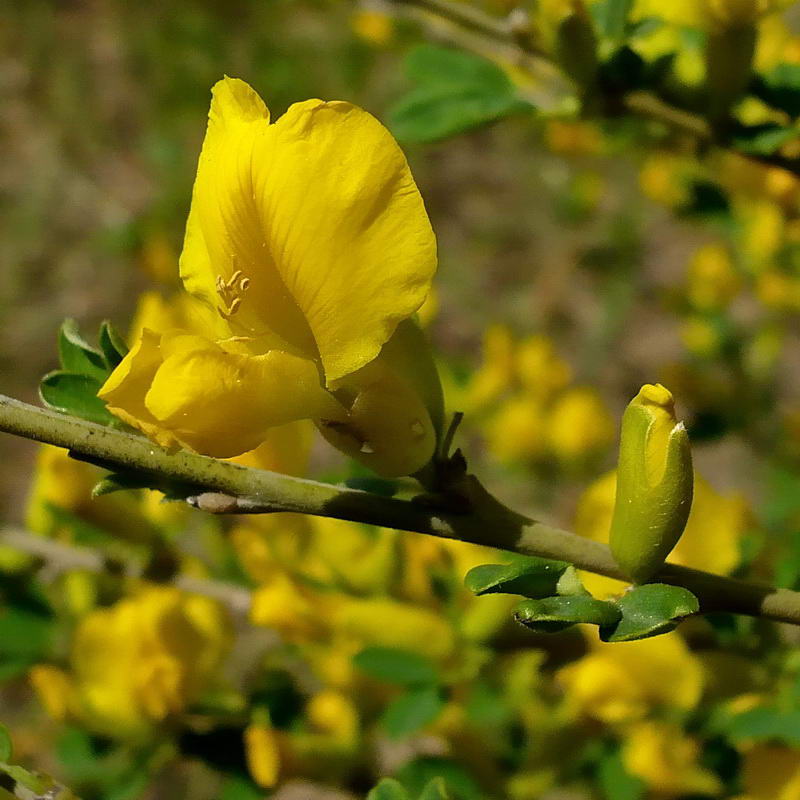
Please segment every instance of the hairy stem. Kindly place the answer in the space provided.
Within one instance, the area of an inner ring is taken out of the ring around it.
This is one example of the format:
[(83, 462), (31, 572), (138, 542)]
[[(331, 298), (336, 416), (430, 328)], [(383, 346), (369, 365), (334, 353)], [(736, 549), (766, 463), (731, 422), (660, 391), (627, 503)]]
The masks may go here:
[[(183, 451), (167, 452), (144, 438), (39, 408), (0, 395), (0, 431), (69, 449), (77, 455), (106, 463), (118, 469), (142, 472), (191, 487), (191, 501), (202, 509), (218, 513), (248, 513), (293, 512), (343, 519), (478, 544), (523, 554), (567, 561), (584, 570), (614, 578), (623, 578), (607, 546), (512, 512), (489, 495), (474, 480), (473, 504), (470, 511), (458, 511), (435, 505), (435, 499), (402, 500), (260, 470)], [(755, 584), (667, 563), (655, 579), (687, 588), (699, 598), (702, 611), (725, 611), (800, 624), (800, 593)]]

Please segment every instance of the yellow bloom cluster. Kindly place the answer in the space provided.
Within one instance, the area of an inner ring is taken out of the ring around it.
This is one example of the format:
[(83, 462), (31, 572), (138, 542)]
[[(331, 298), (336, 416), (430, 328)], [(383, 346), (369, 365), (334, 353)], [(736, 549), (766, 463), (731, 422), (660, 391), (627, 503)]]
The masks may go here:
[(31, 682), (54, 717), (76, 719), (96, 731), (110, 735), (135, 735), (145, 733), (149, 727), (183, 711), (206, 688), (214, 677), (229, 646), (230, 630), (226, 615), (215, 602), (204, 597), (183, 594), (173, 588), (144, 588), (109, 607), (96, 609), (82, 618), (73, 638), (69, 671), (46, 665), (38, 665), (31, 670)]
[(468, 413), (481, 416), (489, 449), (494, 457), (503, 462), (533, 462), (555, 459), (567, 468), (580, 466), (594, 455), (601, 453), (614, 439), (616, 424), (596, 390), (589, 387), (572, 384), (572, 369), (557, 353), (551, 339), (536, 334), (517, 342), (507, 327), (496, 325), (487, 329), (484, 336), (482, 363), (467, 385), (461, 402)]

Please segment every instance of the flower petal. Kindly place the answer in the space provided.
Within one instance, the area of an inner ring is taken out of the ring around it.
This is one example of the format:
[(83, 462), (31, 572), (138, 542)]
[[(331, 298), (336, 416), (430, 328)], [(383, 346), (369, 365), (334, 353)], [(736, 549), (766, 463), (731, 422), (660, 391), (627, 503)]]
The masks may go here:
[(154, 377), (144, 401), (147, 409), (163, 427), (173, 432), (178, 440), (199, 452), (218, 457), (231, 457), (253, 449), (265, 439), (269, 428), (296, 420), (322, 416), (335, 418), (343, 413), (341, 407), (321, 385), (317, 366), (313, 361), (275, 350), (259, 357), (228, 352), (218, 345), (201, 337), (186, 334), (162, 343), (163, 362)]
[(282, 338), (293, 351), (321, 359), (328, 384), (371, 362), (401, 320), (411, 315), (425, 300), (436, 265), (435, 239), (420, 195), (401, 150), (386, 129), (369, 114), (346, 103), (314, 100), (294, 105), (275, 125), (268, 125), (268, 111), (244, 82), (227, 79), (215, 85), (208, 129), (199, 165), (180, 268), (187, 290), (201, 296), (229, 320), (233, 334), (255, 336), (270, 332)]

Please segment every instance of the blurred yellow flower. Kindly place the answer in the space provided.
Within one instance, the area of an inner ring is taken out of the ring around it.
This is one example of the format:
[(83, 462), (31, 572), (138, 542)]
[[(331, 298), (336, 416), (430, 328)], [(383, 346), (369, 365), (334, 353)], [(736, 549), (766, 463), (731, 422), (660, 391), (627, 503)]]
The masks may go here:
[(260, 787), (267, 789), (272, 788), (278, 782), (281, 764), (281, 760), (277, 736), (271, 725), (267, 721), (252, 722), (244, 731), (243, 737), (248, 770), (255, 783)]
[(690, 710), (696, 706), (701, 697), (704, 675), (702, 665), (690, 651), (678, 633), (669, 633), (658, 637), (632, 642), (611, 644), (590, 640), (591, 650), (589, 654), (559, 671), (557, 677), (566, 689), (567, 702), (574, 711), (609, 724), (632, 722), (643, 718), (653, 709), (661, 707)]
[(760, 744), (744, 753), (744, 761), (742, 769), (742, 780), (745, 792), (739, 800), (800, 800), (800, 751), (786, 746), (767, 744)]
[(547, 433), (544, 410), (534, 397), (522, 394), (505, 402), (487, 424), (486, 435), (488, 448), (494, 458), (501, 462), (516, 462), (540, 458), (546, 453), (547, 443)]
[(314, 419), (334, 444), (383, 474), (408, 474), (422, 467), (432, 454), (441, 413), (435, 370), (421, 334), (414, 333), (410, 317), (424, 302), (436, 267), (436, 244), (424, 206), (402, 153), (388, 132), (369, 114), (347, 103), (312, 100), (294, 105), (273, 125), (262, 99), (243, 81), (226, 78), (214, 86), (208, 129), (199, 163), (180, 267), (184, 287), (217, 313), (222, 327), (202, 336), (170, 331), (158, 334), (147, 329), (99, 393), (113, 412), (165, 446), (181, 445), (218, 457), (235, 456), (259, 446), (270, 428), (299, 419)]
[(389, 43), (393, 34), (393, 21), (388, 15), (377, 11), (367, 9), (354, 13), (351, 19), (351, 25), (354, 32), (362, 39), (376, 46), (383, 46)]
[(171, 715), (178, 714), (206, 687), (216, 672), (229, 646), (230, 630), (227, 617), (216, 603), (208, 598), (184, 594), (172, 588), (145, 588), (109, 607), (94, 610), (81, 619), (73, 640), (69, 672), (58, 675), (54, 668), (38, 668), (30, 676), (47, 709), (62, 718), (66, 710), (91, 729), (110, 736), (140, 734)]
[(597, 391), (588, 387), (575, 387), (568, 390), (558, 398), (549, 414), (547, 425), (547, 435), (550, 448), (559, 460), (567, 464), (578, 462), (590, 456), (601, 452), (613, 442), (616, 432), (616, 423)]
[(733, 262), (729, 249), (723, 243), (710, 243), (699, 248), (691, 258), (687, 272), (687, 296), (690, 303), (699, 310), (707, 311), (720, 309), (726, 307), (741, 289), (741, 280)]
[(686, 736), (678, 725), (656, 722), (639, 722), (627, 729), (621, 753), (624, 766), (629, 773), (642, 779), (651, 790), (661, 795), (675, 796), (688, 794), (709, 795), (718, 795), (723, 788), (720, 780), (714, 773), (698, 764), (700, 750), (698, 742)]

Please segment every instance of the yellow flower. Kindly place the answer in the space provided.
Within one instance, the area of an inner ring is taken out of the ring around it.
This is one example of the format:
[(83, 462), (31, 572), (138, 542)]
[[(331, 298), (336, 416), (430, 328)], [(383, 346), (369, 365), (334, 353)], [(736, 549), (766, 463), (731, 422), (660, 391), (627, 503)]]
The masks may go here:
[(687, 275), (687, 294), (690, 303), (699, 310), (713, 310), (723, 308), (728, 305), (741, 288), (741, 281), (733, 263), (730, 252), (725, 245), (718, 243), (705, 245), (696, 251), (689, 264)]
[(701, 663), (689, 650), (678, 633), (670, 633), (654, 638), (624, 643), (609, 644), (591, 640), (592, 652), (559, 671), (558, 678), (566, 688), (568, 702), (575, 711), (610, 724), (636, 721), (643, 718), (653, 709), (662, 706), (686, 710), (696, 707), (702, 693), (704, 673)]
[(186, 289), (218, 314), (219, 326), (202, 336), (170, 331), (158, 335), (147, 329), (99, 393), (112, 412), (166, 446), (182, 445), (219, 458), (234, 456), (259, 446), (271, 427), (300, 419), (314, 419), (334, 444), (383, 474), (410, 474), (430, 460), (441, 419), (441, 398), (434, 367), (424, 341), (410, 318), (425, 300), (436, 266), (436, 243), (423, 203), (404, 157), (389, 133), (369, 114), (347, 103), (312, 100), (294, 105), (274, 124), (261, 98), (243, 81), (226, 78), (214, 87), (208, 128), (199, 163), (179, 271)]
[(514, 379), (514, 342), (510, 329), (501, 325), (492, 325), (487, 328), (483, 334), (481, 366), (472, 375), (466, 393), (465, 406), (469, 412), (479, 411), (495, 400), (512, 386)]
[(352, 29), (359, 37), (373, 45), (380, 46), (386, 45), (391, 39), (393, 34), (393, 21), (388, 15), (377, 11), (364, 10), (355, 13), (352, 17), (351, 22)]
[(541, 458), (547, 451), (547, 434), (544, 411), (537, 398), (522, 394), (505, 402), (488, 423), (487, 432), (488, 447), (494, 458), (501, 462), (512, 462)]
[(629, 729), (622, 750), (622, 760), (628, 772), (644, 780), (650, 789), (661, 794), (674, 795), (694, 794), (715, 795), (722, 791), (722, 783), (715, 774), (697, 763), (700, 752), (698, 743), (685, 735), (678, 726), (656, 722), (643, 722), (634, 725)]
[(245, 729), (243, 737), (244, 739), (245, 753), (248, 770), (255, 783), (262, 788), (269, 789), (276, 785), (280, 774), (281, 760), (277, 737), (271, 725), (265, 722), (254, 722)]
[(534, 335), (520, 341), (515, 356), (515, 368), (521, 385), (529, 393), (543, 400), (548, 400), (558, 392), (568, 385), (572, 377), (572, 371), (569, 365), (559, 356), (551, 339), (541, 335)]
[(800, 752), (796, 749), (778, 745), (762, 744), (745, 753), (742, 774), (746, 800), (800, 800)]
[(60, 717), (67, 709), (92, 729), (110, 735), (127, 735), (141, 732), (171, 715), (180, 713), (199, 693), (212, 677), (228, 647), (229, 631), (227, 618), (215, 602), (203, 597), (183, 594), (172, 588), (157, 587), (144, 589), (110, 607), (94, 610), (80, 621), (72, 643), (71, 671), (62, 678), (51, 670), (38, 669), (30, 676), (49, 710)]
[(547, 434), (550, 448), (559, 460), (567, 464), (573, 464), (608, 447), (614, 439), (616, 430), (616, 423), (598, 393), (593, 389), (585, 387), (573, 387), (559, 397), (550, 412), (547, 427)]

